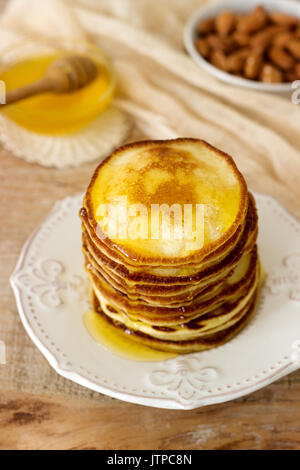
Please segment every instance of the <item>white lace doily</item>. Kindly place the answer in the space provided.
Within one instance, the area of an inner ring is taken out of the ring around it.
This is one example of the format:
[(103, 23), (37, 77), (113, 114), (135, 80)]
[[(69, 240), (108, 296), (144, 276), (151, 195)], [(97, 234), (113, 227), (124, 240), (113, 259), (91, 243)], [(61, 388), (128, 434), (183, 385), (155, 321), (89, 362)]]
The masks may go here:
[(16, 156), (24, 159), (30, 162), (34, 162), (44, 166), (61, 168), (74, 167), (97, 159), (98, 161), (110, 154), (114, 149), (122, 144), (128, 136), (132, 126), (132, 122), (126, 113), (114, 107), (110, 107), (98, 117), (81, 130), (75, 133), (61, 136), (52, 136), (37, 134), (24, 129), (6, 117), (0, 115), (0, 140), (4, 146)]

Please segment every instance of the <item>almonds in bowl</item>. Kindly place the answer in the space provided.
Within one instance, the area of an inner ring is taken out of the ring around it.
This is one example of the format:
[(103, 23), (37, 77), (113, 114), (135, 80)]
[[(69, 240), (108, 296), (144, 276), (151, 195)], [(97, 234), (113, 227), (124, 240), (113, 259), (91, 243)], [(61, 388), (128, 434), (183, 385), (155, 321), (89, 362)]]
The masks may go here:
[[(290, 83), (296, 80), (300, 80), (300, 4), (286, 0), (281, 2), (247, 2), (249, 6), (232, 1), (209, 7), (198, 13), (187, 26), (185, 32), (185, 45), (187, 50), (197, 62), (214, 75), (228, 82), (251, 88), (280, 91), (290, 89)], [(283, 4), (288, 7), (288, 11), (280, 9)], [(291, 8), (295, 7), (295, 14), (290, 14)]]

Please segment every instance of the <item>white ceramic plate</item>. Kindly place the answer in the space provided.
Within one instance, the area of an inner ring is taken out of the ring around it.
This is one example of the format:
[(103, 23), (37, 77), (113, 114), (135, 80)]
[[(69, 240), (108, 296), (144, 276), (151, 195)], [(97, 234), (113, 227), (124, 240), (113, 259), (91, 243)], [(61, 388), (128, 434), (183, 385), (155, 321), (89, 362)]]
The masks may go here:
[(247, 13), (253, 9), (256, 5), (263, 5), (269, 11), (279, 10), (283, 12), (300, 18), (300, 2), (291, 0), (249, 0), (245, 1), (237, 0), (226, 0), (228, 1), (219, 2), (215, 4), (204, 7), (197, 11), (191, 16), (186, 25), (184, 31), (184, 43), (187, 51), (195, 62), (210, 74), (223, 81), (233, 85), (256, 90), (261, 91), (283, 93), (291, 92), (291, 83), (277, 84), (269, 84), (237, 77), (231, 74), (225, 72), (215, 67), (202, 57), (195, 46), (194, 40), (196, 36), (196, 29), (198, 22), (209, 17), (216, 17), (222, 11), (227, 10), (231, 10), (238, 13)]
[(83, 324), (83, 317), (88, 308), (87, 283), (81, 251), (81, 231), (78, 213), (81, 206), (82, 195), (76, 195), (57, 203), (53, 211), (26, 243), (11, 279), (21, 319), (28, 334), (55, 370), (63, 376), (90, 389), (127, 401), (155, 407), (180, 409), (191, 409), (240, 397), (263, 387), (298, 368), (300, 363), (300, 224), (291, 216), (272, 198), (256, 194), (260, 219), (259, 250), (267, 276), (260, 298), (257, 312), (252, 321), (230, 342), (213, 350), (181, 356), (162, 362), (135, 362), (120, 357), (107, 350), (90, 337)]

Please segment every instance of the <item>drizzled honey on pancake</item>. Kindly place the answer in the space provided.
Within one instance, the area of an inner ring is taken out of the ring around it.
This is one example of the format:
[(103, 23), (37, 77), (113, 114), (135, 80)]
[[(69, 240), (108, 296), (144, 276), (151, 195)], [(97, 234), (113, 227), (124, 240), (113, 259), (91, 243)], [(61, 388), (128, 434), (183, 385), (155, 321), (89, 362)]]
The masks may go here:
[[(176, 140), (139, 142), (122, 147), (117, 150), (96, 169), (86, 193), (80, 215), (82, 220), (83, 248), (86, 269), (91, 283), (93, 308), (101, 317), (101, 325), (105, 322), (120, 333), (129, 335), (133, 342), (162, 351), (184, 353), (206, 349), (223, 343), (239, 331), (253, 314), (260, 285), (261, 270), (256, 246), (257, 228), (257, 217), (254, 198), (248, 191), (246, 183), (231, 157), (198, 139), (177, 139)], [(153, 208), (169, 207), (182, 208), (181, 217), (177, 217), (175, 210), (169, 212), (169, 222), (174, 233), (182, 233), (182, 237), (164, 238), (162, 229), (153, 238)], [(116, 231), (113, 235), (107, 230), (109, 219), (101, 208), (115, 206), (121, 202), (121, 219), (133, 225), (135, 232)], [(178, 232), (180, 224), (186, 224), (193, 228), (193, 237), (188, 237), (185, 230)], [(202, 210), (202, 226), (195, 223), (198, 207)], [(184, 210), (187, 205), (193, 208), (190, 212)], [(203, 237), (198, 233), (203, 228)]]
[(204, 241), (200, 239), (200, 246), (188, 240), (165, 240), (161, 237), (157, 240), (151, 238), (149, 233), (147, 239), (115, 238), (103, 242), (134, 261), (148, 260), (149, 263), (160, 263), (165, 258), (176, 263), (177, 259), (184, 263), (193, 258), (199, 259), (200, 253), (204, 254), (225, 241), (236, 228), (239, 221), (245, 214), (247, 207), (246, 184), (230, 157), (215, 151), (207, 144), (200, 141), (183, 139), (178, 141), (138, 143), (118, 150), (98, 168), (87, 193), (86, 202), (90, 217), (101, 226), (101, 218), (97, 217), (98, 208), (106, 204), (113, 204), (126, 196), (128, 207), (136, 204), (143, 205), (148, 211), (143, 222), (151, 229), (151, 206), (166, 204), (170, 207), (175, 203), (183, 208), (185, 204), (205, 206)]

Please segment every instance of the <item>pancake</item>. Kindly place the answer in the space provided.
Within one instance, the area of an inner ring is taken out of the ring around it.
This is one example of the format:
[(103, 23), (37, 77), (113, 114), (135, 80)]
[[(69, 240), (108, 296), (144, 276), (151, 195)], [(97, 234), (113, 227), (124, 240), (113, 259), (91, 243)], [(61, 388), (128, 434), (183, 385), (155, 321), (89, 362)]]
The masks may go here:
[[(130, 144), (117, 150), (98, 166), (87, 189), (80, 214), (82, 225), (82, 247), (86, 270), (91, 286), (93, 307), (103, 320), (122, 332), (126, 332), (135, 341), (163, 351), (181, 353), (200, 351), (223, 344), (239, 331), (253, 314), (260, 287), (261, 269), (256, 245), (258, 222), (255, 200), (231, 157), (201, 140), (193, 139), (177, 139), (165, 141), (149, 141)], [(153, 226), (156, 230), (153, 237)]]
[(250, 303), (245, 308), (239, 320), (234, 324), (215, 333), (205, 335), (192, 340), (184, 341), (170, 341), (164, 340), (139, 332), (140, 331), (128, 330), (123, 324), (116, 321), (105, 315), (104, 314), (99, 305), (97, 298), (93, 296), (93, 301), (92, 303), (94, 311), (98, 313), (101, 317), (114, 326), (118, 330), (130, 335), (131, 339), (158, 350), (183, 354), (202, 351), (220, 346), (229, 340), (234, 336), (249, 322), (255, 311), (255, 305), (257, 300), (259, 289), (257, 289)]
[(248, 290), (257, 262), (256, 248), (250, 259), (249, 268), (243, 278), (232, 284), (225, 283), (220, 287), (218, 292), (197, 296), (191, 301), (185, 304), (178, 306), (159, 306), (146, 304), (140, 300), (135, 301), (131, 300), (108, 284), (105, 280), (95, 276), (91, 270), (89, 273), (89, 278), (95, 293), (101, 304), (107, 302), (113, 307), (124, 312), (132, 318), (155, 323), (158, 322), (172, 323), (183, 322), (205, 314), (213, 307), (223, 303), (238, 295), (242, 296)]
[[(134, 265), (145, 264), (157, 265), (164, 264), (182, 264), (201, 259), (206, 255), (221, 246), (234, 234), (245, 215), (248, 203), (246, 182), (230, 156), (212, 147), (204, 141), (193, 139), (175, 139), (177, 140), (139, 142), (122, 147), (117, 150), (96, 169), (86, 193), (84, 204), (90, 224), (95, 231), (106, 233), (99, 209), (108, 204), (113, 204), (125, 197), (127, 206), (138, 204), (147, 208), (149, 215), (140, 214), (141, 223), (151, 227), (150, 215), (152, 206), (166, 204), (170, 207), (177, 203), (182, 207), (186, 204), (203, 204), (206, 210), (205, 216), (204, 241), (195, 239), (164, 239), (161, 235), (157, 241), (148, 235), (146, 239), (133, 237), (115, 238), (105, 237), (102, 242), (126, 259), (130, 259)], [(189, 216), (184, 213), (184, 222), (190, 222)], [(174, 230), (179, 227), (175, 220)]]
[(147, 322), (131, 318), (122, 311), (112, 308), (110, 304), (100, 301), (94, 290), (94, 295), (97, 299), (100, 306), (104, 313), (111, 318), (123, 324), (130, 329), (141, 331), (149, 334), (150, 330), (153, 336), (161, 338), (167, 337), (171, 339), (183, 339), (200, 336), (201, 332), (217, 328), (220, 329), (224, 323), (234, 318), (245, 306), (251, 299), (258, 285), (260, 272), (258, 264), (249, 284), (249, 289), (245, 292), (243, 296), (238, 295), (230, 298), (225, 302), (219, 303), (217, 307), (214, 307), (207, 313), (188, 321), (180, 320), (173, 324), (163, 325), (154, 324), (154, 322)]
[[(89, 272), (90, 270), (97, 284), (97, 277), (100, 281), (98, 284), (100, 287), (102, 281), (110, 284), (113, 288), (129, 298), (131, 300), (136, 301), (140, 301), (143, 303), (161, 306), (165, 304), (171, 306), (178, 304), (180, 306), (189, 304), (197, 298), (202, 297), (202, 299), (206, 298), (209, 296), (215, 295), (223, 289), (225, 281), (230, 285), (236, 272), (240, 272), (242, 266), (246, 270), (251, 260), (250, 254), (244, 254), (238, 263), (232, 268), (228, 274), (218, 281), (214, 280), (201, 288), (195, 287), (189, 288), (188, 285), (183, 293), (177, 294), (173, 292), (169, 295), (162, 296), (155, 294), (148, 295), (148, 293), (135, 291), (131, 292), (127, 291), (125, 287), (114, 281), (115, 280), (104, 273), (99, 272), (89, 261), (88, 255), (86, 258), (86, 267)], [(253, 264), (247, 269), (251, 270), (255, 261), (253, 258)], [(242, 283), (243, 279), (239, 282)]]
[(113, 272), (115, 276), (127, 282), (128, 288), (130, 288), (130, 281), (134, 285), (140, 282), (143, 284), (155, 285), (159, 284), (168, 285), (183, 283), (194, 283), (198, 285), (200, 280), (216, 272), (218, 266), (223, 270), (239, 258), (241, 253), (251, 249), (256, 240), (257, 232), (257, 217), (253, 202), (250, 203), (243, 228), (236, 244), (232, 246), (230, 251), (226, 252), (226, 256), (219, 257), (217, 263), (207, 265), (204, 261), (200, 267), (194, 265), (191, 269), (189, 275), (183, 275), (184, 271), (179, 269), (179, 275), (170, 276), (170, 273), (162, 276), (163, 266), (160, 270), (160, 275), (143, 270), (131, 272), (127, 267), (113, 261), (104, 255), (102, 251), (97, 247), (83, 225), (83, 243), (84, 251), (88, 251), (92, 256), (98, 262), (100, 267), (108, 272)]

